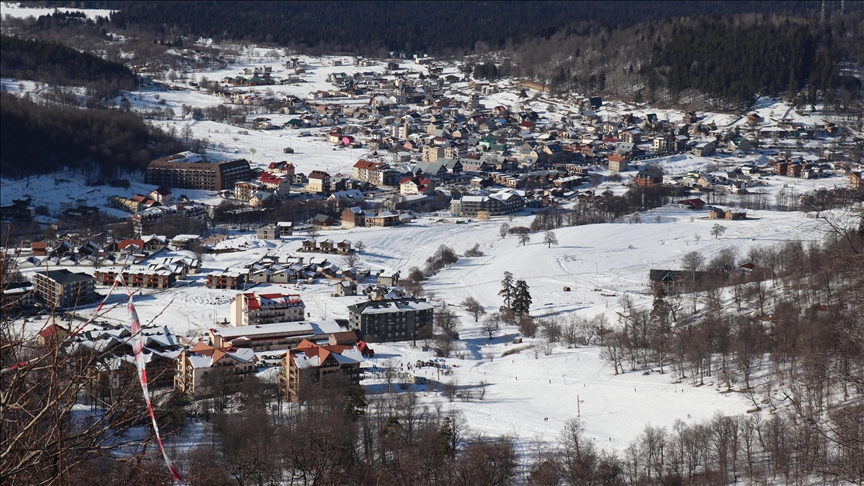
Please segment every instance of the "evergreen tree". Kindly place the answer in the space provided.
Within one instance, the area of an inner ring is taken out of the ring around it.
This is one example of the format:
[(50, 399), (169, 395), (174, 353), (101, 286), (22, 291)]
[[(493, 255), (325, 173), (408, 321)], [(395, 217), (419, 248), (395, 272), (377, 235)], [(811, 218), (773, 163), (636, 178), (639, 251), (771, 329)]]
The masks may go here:
[(445, 417), (442, 422), (437, 434), (438, 442), (438, 446), (437, 453), (442, 457), (454, 458), (456, 451), (456, 435), (453, 422), (450, 417)]
[(503, 297), (505, 306), (510, 309), (513, 301), (514, 295), (515, 290), (513, 282), (514, 282), (512, 273), (505, 271), (504, 274), (504, 278), (502, 281), (502, 288), (498, 295)]
[(355, 421), (364, 413), (367, 406), (364, 389), (358, 385), (351, 385), (345, 389), (343, 402), (345, 413)]
[(529, 312), (532, 299), (529, 291), (529, 287), (525, 281), (520, 279), (516, 281), (513, 293), (512, 302), (512, 309), (518, 316), (527, 315)]

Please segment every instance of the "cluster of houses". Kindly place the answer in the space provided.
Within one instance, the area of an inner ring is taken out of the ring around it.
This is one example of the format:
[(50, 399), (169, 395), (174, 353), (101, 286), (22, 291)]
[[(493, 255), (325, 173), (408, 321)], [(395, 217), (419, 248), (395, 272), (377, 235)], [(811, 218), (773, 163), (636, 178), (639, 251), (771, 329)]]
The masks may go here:
[[(344, 280), (353, 281), (361, 280), (370, 274), (368, 270), (359, 268), (341, 268), (334, 263), (328, 260), (326, 256), (313, 256), (307, 257), (284, 254), (282, 255), (266, 255), (256, 260), (240, 266), (214, 271), (207, 274), (206, 284), (208, 288), (242, 290), (249, 284), (268, 283), (284, 284), (302, 282), (313, 282), (317, 279)], [(327, 253), (350, 252), (350, 242), (344, 241), (332, 247), (332, 251), (324, 251)], [(314, 252), (320, 250), (312, 240), (307, 240), (303, 242), (307, 252)], [(332, 241), (326, 240), (320, 245), (332, 245)]]

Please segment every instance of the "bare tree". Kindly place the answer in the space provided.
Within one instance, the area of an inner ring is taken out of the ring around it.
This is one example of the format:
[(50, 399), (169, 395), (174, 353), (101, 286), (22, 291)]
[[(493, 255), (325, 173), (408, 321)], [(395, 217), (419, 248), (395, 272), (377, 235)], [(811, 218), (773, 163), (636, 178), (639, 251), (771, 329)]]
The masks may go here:
[(470, 314), (475, 318), (475, 322), (478, 321), (480, 316), (486, 313), (484, 307), (472, 296), (468, 296), (461, 304), (469, 314)]
[(312, 240), (315, 241), (317, 240), (317, 236), (319, 235), (320, 231), (319, 227), (314, 224), (311, 224), (307, 230), (307, 233)]
[(481, 324), (481, 328), (484, 333), (487, 333), (490, 340), (493, 339), (493, 334), (500, 329), (501, 318), (499, 313), (492, 313), (485, 317)]
[(460, 325), (459, 318), (457, 314), (445, 304), (445, 305), (435, 311), (433, 318), (435, 326), (440, 332), (451, 338), (457, 335)]
[(552, 231), (548, 231), (544, 233), (544, 243), (547, 244), (547, 248), (551, 248), (552, 245), (558, 245), (558, 241), (556, 236), (554, 232)]
[(504, 239), (508, 233), (509, 228), (511, 227), (506, 223), (502, 223), (500, 227), (499, 228), (499, 235), (500, 235), (502, 239)]
[(727, 228), (719, 224), (714, 224), (711, 229), (710, 234), (716, 238), (714, 239), (717, 239), (725, 233), (726, 229)]

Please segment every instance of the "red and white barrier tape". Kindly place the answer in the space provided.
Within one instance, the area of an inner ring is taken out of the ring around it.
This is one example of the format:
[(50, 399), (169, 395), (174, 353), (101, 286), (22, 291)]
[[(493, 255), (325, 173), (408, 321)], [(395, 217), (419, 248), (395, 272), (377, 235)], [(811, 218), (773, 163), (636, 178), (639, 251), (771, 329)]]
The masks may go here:
[(160, 449), (166, 464), (174, 479), (180, 486), (185, 485), (185, 483), (172, 463), (166, 452), (161, 436), (149, 394), (143, 349), (143, 342), (140, 321), (135, 308), (131, 292), (130, 291), (129, 296), (128, 312), (131, 321), (132, 343), (135, 360), (135, 364), (139, 374), (139, 379), (155, 433)]
[[(127, 292), (129, 300), (128, 311), (131, 323), (131, 335), (130, 342), (133, 348), (135, 363), (143, 393), (145, 402), (147, 406), (160, 450), (167, 466), (177, 484), (181, 486), (185, 486), (185, 483), (171, 462), (165, 449), (157, 423), (149, 394), (143, 348), (143, 343), (140, 321), (133, 303), (133, 293), (128, 287), (122, 277), (122, 273), (117, 275), (113, 284), (107, 295), (98, 306), (92, 317), (72, 331), (65, 339), (69, 339), (79, 333), (86, 325), (91, 323), (99, 313), (107, 300), (119, 284), (123, 285)], [(23, 361), (1, 369), (0, 374), (8, 372), (29, 366), (30, 361)]]

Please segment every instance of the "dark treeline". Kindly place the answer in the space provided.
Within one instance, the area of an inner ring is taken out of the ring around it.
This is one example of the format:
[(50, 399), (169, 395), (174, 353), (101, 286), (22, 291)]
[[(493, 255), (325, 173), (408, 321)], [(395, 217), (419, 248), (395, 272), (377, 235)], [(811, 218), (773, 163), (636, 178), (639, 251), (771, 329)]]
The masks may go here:
[(638, 212), (656, 208), (668, 203), (674, 195), (668, 189), (661, 186), (635, 186), (622, 195), (615, 195), (609, 191), (597, 195), (595, 200), (573, 205), (570, 209), (552, 207), (539, 210), (530, 226), (531, 232), (544, 231), (566, 226), (577, 226), (618, 221), (623, 221), (626, 215), (629, 223), (642, 223), (641, 217)]
[(758, 95), (784, 95), (799, 107), (825, 100), (831, 108), (848, 108), (851, 102), (861, 98), (861, 81), (844, 74), (843, 64), (860, 65), (864, 60), (864, 26), (860, 9), (820, 22), (818, 16), (739, 14), (741, 15), (682, 17), (647, 21), (627, 28), (613, 28), (580, 22), (548, 39), (535, 38), (515, 47), (511, 57), (500, 62), (498, 74), (528, 77), (547, 84), (553, 91), (573, 90), (580, 93), (602, 93), (638, 102), (655, 101), (688, 105), (696, 109), (733, 110), (746, 109)]
[(134, 114), (108, 110), (89, 110), (51, 105), (39, 105), (27, 99), (20, 99), (9, 93), (0, 93), (0, 122), (3, 128), (0, 138), (0, 159), (4, 176), (19, 176), (48, 173), (67, 167), (95, 175), (97, 179), (112, 179), (124, 171), (142, 171), (152, 159), (186, 149), (180, 142), (153, 126), (146, 124)]
[[(137, 24), (172, 39), (176, 35), (199, 35), (221, 40), (246, 40), (254, 42), (271, 42), (287, 46), (326, 47), (335, 51), (374, 52), (378, 49), (441, 54), (471, 51), (479, 43), (487, 48), (497, 49), (535, 37), (548, 37), (577, 19), (608, 26), (625, 26), (669, 16), (729, 14), (745, 11), (768, 13), (778, 11), (804, 12), (818, 8), (817, 2), (709, 2), (687, 3), (665, 1), (653, 2), (563, 2), (547, 1), (528, 4), (521, 2), (414, 2), (408, 3), (373, 1), (343, 3), (334, 9), (332, 5), (312, 2), (255, 2), (242, 5), (231, 2), (74, 2), (96, 7), (120, 9), (110, 20), (121, 29)], [(53, 6), (65, 2), (47, 2)]]
[(665, 73), (665, 86), (674, 98), (678, 98), (681, 92), (690, 89), (749, 105), (757, 94), (776, 96), (786, 91), (797, 92), (804, 87), (808, 87), (808, 102), (816, 103), (816, 92), (837, 86), (839, 75), (838, 62), (840, 58), (830, 31), (823, 31), (804, 24), (793, 25), (788, 20), (780, 24), (766, 24), (737, 27), (706, 19), (694, 27), (677, 27), (668, 43), (662, 48), (657, 48), (652, 58), (652, 66), (647, 70), (649, 90), (657, 86), (658, 73)]
[(34, 80), (54, 85), (69, 86), (82, 86), (90, 88), (102, 96), (116, 95), (120, 90), (131, 90), (135, 84), (135, 76), (128, 68), (121, 64), (105, 60), (89, 53), (81, 52), (61, 44), (37, 40), (30, 40), (4, 35), (0, 37), (0, 73), (3, 77)]

